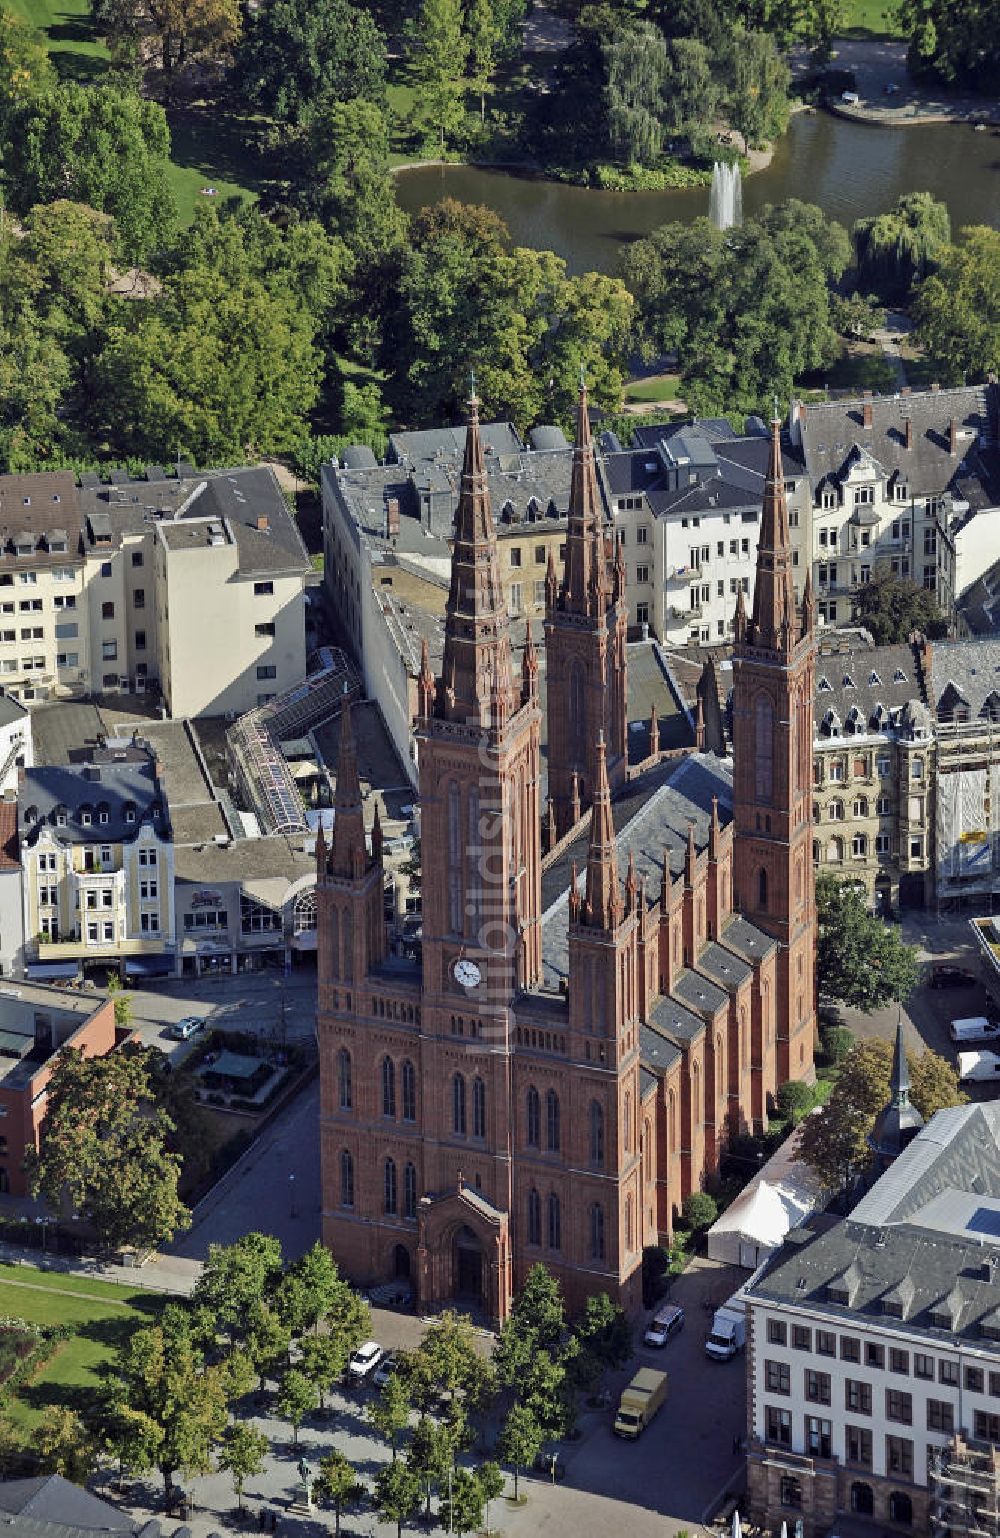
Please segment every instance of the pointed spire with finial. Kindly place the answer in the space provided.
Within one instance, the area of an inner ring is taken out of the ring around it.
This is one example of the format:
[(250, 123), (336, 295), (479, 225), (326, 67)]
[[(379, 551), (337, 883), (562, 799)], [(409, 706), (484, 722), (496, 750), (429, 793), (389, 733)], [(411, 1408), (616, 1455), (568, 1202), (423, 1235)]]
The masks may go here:
[(371, 852), (373, 863), (379, 865), (383, 864), (383, 852), (384, 840), (378, 802), (376, 799), (375, 803), (371, 839)]
[(705, 725), (703, 697), (699, 692), (696, 699), (695, 724), (695, 745), (699, 752), (704, 750), (705, 742)]
[(688, 888), (693, 888), (695, 884), (695, 875), (697, 859), (697, 848), (695, 838), (694, 822), (689, 822), (685, 858), (685, 883)]
[(317, 881), (321, 883), (326, 873), (327, 865), (327, 849), (322, 818), (321, 814), (319, 822), (315, 847), (315, 853), (317, 873)]
[(576, 436), (573, 451), (565, 562), (561, 596), (562, 608), (580, 616), (604, 611), (594, 607), (602, 601), (606, 583), (603, 562), (596, 559), (601, 527), (601, 507), (590, 426), (586, 384), (581, 375), (577, 412)]
[(538, 661), (531, 630), (531, 624), (529, 619), (527, 626), (525, 643), (522, 655), (522, 703), (537, 703), (538, 697)]
[(802, 614), (802, 627), (801, 634), (804, 639), (812, 636), (815, 626), (815, 601), (811, 573), (811, 566), (807, 566), (806, 576), (803, 591)]
[(559, 583), (555, 563), (553, 549), (550, 545), (545, 581), (545, 593), (546, 609), (549, 614), (556, 608), (559, 594)]
[(630, 913), (635, 911), (638, 887), (634, 851), (630, 849), (625, 886), (626, 899), (625, 904), (625, 912)]
[(468, 402), (468, 425), (459, 499), (455, 519), (450, 591), (446, 607), (443, 676), (447, 681), (443, 697), (444, 715), (464, 723), (480, 725), (513, 714), (516, 698), (508, 618), (501, 581), (496, 535), (479, 424), (479, 402), (474, 392)]
[(574, 770), (572, 776), (570, 814), (571, 825), (575, 826), (579, 821), (581, 816), (581, 801), (579, 777), (578, 772)]
[(621, 917), (622, 909), (617, 860), (616, 843), (607, 770), (604, 731), (599, 734), (597, 748), (597, 777), (592, 808), (586, 882), (586, 922), (592, 927), (608, 930), (615, 928)]
[(575, 859), (571, 866), (571, 882), (569, 892), (569, 911), (571, 923), (578, 921), (580, 910), (580, 896), (578, 886), (578, 868)]
[(662, 911), (666, 913), (669, 909), (669, 902), (672, 878), (669, 846), (664, 845), (662, 855), (661, 888), (660, 898)]
[(638, 900), (638, 911), (639, 927), (638, 932), (640, 941), (646, 941), (648, 933), (648, 908), (647, 877), (645, 871), (640, 878)]
[(651, 705), (649, 733), (649, 757), (658, 757), (660, 748), (660, 740), (658, 714), (655, 701)]
[(768, 465), (766, 475), (758, 549), (751, 624), (746, 638), (754, 647), (786, 652), (795, 645), (795, 629), (789, 618), (794, 614), (794, 590), (788, 513), (781, 445), (781, 423), (776, 414), (772, 424)]
[(546, 852), (551, 852), (555, 847), (558, 841), (554, 802), (550, 795), (547, 799), (546, 820)]
[(334, 798), (335, 815), (330, 866), (332, 873), (341, 877), (357, 876), (359, 864), (363, 871), (367, 856), (365, 840), (362, 797), (352, 719), (351, 698), (346, 686), (341, 710), (337, 776)]
[(738, 644), (744, 641), (746, 634), (746, 610), (743, 590), (741, 584), (737, 591), (737, 598), (734, 615), (734, 640)]
[(417, 683), (418, 697), (418, 717), (423, 720), (429, 719), (433, 712), (436, 683), (430, 663), (428, 641), (424, 636), (421, 646), (421, 660)]
[(718, 796), (712, 797), (709, 831), (708, 853), (710, 861), (714, 861), (718, 859), (721, 830), (718, 812)]

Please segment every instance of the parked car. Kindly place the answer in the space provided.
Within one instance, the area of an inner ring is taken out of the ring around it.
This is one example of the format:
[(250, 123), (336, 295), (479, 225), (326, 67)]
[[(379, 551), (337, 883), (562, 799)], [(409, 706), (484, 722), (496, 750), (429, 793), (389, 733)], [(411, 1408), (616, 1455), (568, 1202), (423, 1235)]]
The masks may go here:
[(383, 1356), (372, 1375), (372, 1382), (378, 1389), (382, 1389), (397, 1369), (397, 1360), (394, 1355), (388, 1354)]
[(973, 1082), (994, 1081), (1000, 1077), (1000, 1056), (991, 1051), (971, 1051), (958, 1053), (959, 1080), (964, 1083)]
[(669, 1304), (660, 1308), (650, 1321), (643, 1338), (646, 1345), (656, 1347), (665, 1346), (669, 1340), (683, 1328), (685, 1320), (683, 1309), (677, 1305)]
[(347, 1370), (349, 1379), (355, 1383), (365, 1382), (372, 1376), (384, 1357), (383, 1348), (376, 1342), (370, 1340), (361, 1345), (350, 1357)]
[(187, 1041), (205, 1026), (206, 1022), (202, 1017), (185, 1017), (167, 1029), (165, 1035), (173, 1040), (182, 1041)]
[(975, 974), (965, 967), (950, 963), (937, 963), (932, 966), (928, 985), (933, 988), (962, 987), (973, 986), (977, 981)]
[(956, 1043), (988, 1042), (1000, 1039), (1000, 1023), (983, 1016), (952, 1020), (948, 1028), (949, 1038)]

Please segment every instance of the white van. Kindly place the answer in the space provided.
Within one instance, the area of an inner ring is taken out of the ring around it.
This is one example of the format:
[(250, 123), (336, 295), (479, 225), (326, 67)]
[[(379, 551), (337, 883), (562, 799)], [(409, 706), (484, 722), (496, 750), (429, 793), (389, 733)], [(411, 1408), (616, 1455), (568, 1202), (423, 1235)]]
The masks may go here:
[(958, 1043), (996, 1040), (1000, 1041), (1000, 1025), (986, 1017), (971, 1017), (953, 1020), (949, 1026), (949, 1035), (952, 1041)]
[(1000, 1055), (986, 1051), (970, 1051), (958, 1053), (959, 1078), (961, 1082), (975, 1082), (1000, 1080)]

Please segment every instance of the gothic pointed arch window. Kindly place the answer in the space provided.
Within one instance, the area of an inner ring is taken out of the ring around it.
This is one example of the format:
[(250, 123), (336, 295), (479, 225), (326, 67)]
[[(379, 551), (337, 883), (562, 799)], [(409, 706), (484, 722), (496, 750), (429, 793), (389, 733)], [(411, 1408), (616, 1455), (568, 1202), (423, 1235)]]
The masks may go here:
[(566, 721), (568, 733), (571, 765), (582, 771), (586, 763), (586, 731), (585, 676), (583, 663), (576, 657), (570, 659), (567, 672), (567, 714)]
[(328, 940), (332, 974), (333, 978), (340, 978), (344, 975), (341, 967), (340, 948), (340, 936), (339, 915), (336, 906), (332, 905), (329, 910)]
[(533, 1246), (541, 1246), (541, 1206), (540, 1197), (537, 1189), (533, 1188), (528, 1193), (527, 1212), (528, 1243)]
[(721, 1101), (725, 1089), (724, 1076), (724, 1063), (723, 1042), (721, 1033), (716, 1036), (715, 1052), (716, 1062), (716, 1091), (717, 1099)]
[(549, 1152), (559, 1152), (561, 1145), (561, 1109), (558, 1095), (554, 1089), (549, 1089), (546, 1094), (546, 1147)]
[(404, 1171), (404, 1216), (408, 1219), (415, 1219), (417, 1214), (417, 1181), (415, 1165), (411, 1162), (407, 1162)]
[(603, 1261), (605, 1257), (605, 1226), (604, 1209), (596, 1203), (591, 1206), (590, 1213), (590, 1250), (592, 1259)]
[(346, 980), (353, 979), (354, 973), (353, 942), (353, 915), (350, 908), (345, 908), (342, 917), (343, 941), (343, 963), (341, 975)]
[(773, 791), (773, 756), (774, 752), (773, 733), (774, 714), (772, 701), (768, 695), (761, 693), (756, 698), (754, 710), (754, 752), (755, 794), (760, 801), (770, 802)]
[(700, 1091), (700, 1070), (698, 1062), (693, 1062), (692, 1067), (692, 1121), (695, 1126), (701, 1125), (702, 1115), (702, 1109)]
[(465, 1136), (467, 1128), (466, 1105), (466, 1082), (463, 1074), (457, 1073), (453, 1076), (452, 1085), (453, 1117), (453, 1132), (458, 1136)]
[(473, 1117), (472, 1134), (475, 1138), (484, 1139), (486, 1135), (486, 1087), (484, 1081), (477, 1075), (473, 1082)]
[(553, 1192), (548, 1197), (548, 1248), (555, 1251), (561, 1250), (561, 1205), (559, 1197)]
[(604, 1132), (604, 1111), (602, 1105), (596, 1100), (592, 1100), (590, 1107), (590, 1162), (595, 1166), (601, 1168), (604, 1164), (605, 1153)]
[(668, 1139), (669, 1151), (674, 1152), (677, 1148), (677, 1102), (674, 1090), (668, 1090), (667, 1105)]
[(384, 1166), (384, 1211), (386, 1215), (395, 1215), (397, 1211), (397, 1171), (395, 1161), (391, 1158), (386, 1158)]
[(464, 928), (462, 905), (463, 843), (461, 821), (461, 798), (458, 784), (452, 780), (447, 786), (446, 797), (448, 837), (448, 920), (450, 932), (462, 935)]
[(633, 1203), (632, 1194), (626, 1195), (625, 1206), (625, 1250), (626, 1254), (630, 1254), (633, 1249)]
[(338, 1089), (339, 1109), (344, 1110), (351, 1110), (353, 1103), (352, 1074), (352, 1065), (350, 1052), (345, 1048), (341, 1048), (337, 1055)]
[(353, 1157), (349, 1150), (343, 1149), (340, 1155), (340, 1200), (343, 1207), (351, 1209), (354, 1205), (354, 1164)]
[(414, 1064), (407, 1058), (403, 1063), (401, 1069), (402, 1115), (404, 1121), (412, 1122), (416, 1120), (416, 1078)]
[[(480, 834), (479, 795), (474, 787), (469, 790), (467, 833), (465, 854), (467, 866), (465, 889), (466, 894), (464, 920), (464, 932), (474, 939), (478, 934), (481, 923), (481, 900), (483, 853)], [(505, 823), (509, 828), (511, 819), (505, 819)]]
[(647, 1118), (643, 1123), (642, 1154), (644, 1181), (648, 1184), (651, 1178), (651, 1159), (652, 1139), (650, 1123)]
[(540, 1146), (540, 1126), (541, 1118), (539, 1093), (534, 1086), (529, 1086), (526, 1097), (526, 1139), (528, 1146), (536, 1148)]
[(768, 880), (766, 868), (762, 867), (758, 870), (757, 893), (757, 906), (759, 911), (766, 912), (768, 907)]
[(394, 1119), (396, 1115), (396, 1095), (395, 1066), (391, 1058), (387, 1055), (383, 1058), (381, 1068), (382, 1090), (382, 1115)]
[(623, 1148), (627, 1155), (631, 1150), (632, 1142), (632, 1099), (630, 1091), (626, 1091), (623, 1098), (622, 1125)]

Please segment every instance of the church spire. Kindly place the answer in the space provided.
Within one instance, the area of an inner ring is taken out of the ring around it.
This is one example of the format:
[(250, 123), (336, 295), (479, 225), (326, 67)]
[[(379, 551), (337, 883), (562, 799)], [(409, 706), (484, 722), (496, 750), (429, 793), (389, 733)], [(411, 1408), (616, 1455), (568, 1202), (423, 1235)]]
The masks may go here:
[(442, 704), (445, 717), (474, 725), (493, 725), (514, 713), (516, 707), (508, 617), (501, 584), (495, 529), (479, 426), (479, 401), (473, 392), (468, 402), (468, 424), (460, 493), (455, 523), (451, 584), (447, 605), (442, 676), (448, 681)]
[(812, 636), (815, 626), (815, 603), (811, 572), (811, 564), (807, 568), (803, 591), (802, 614), (802, 639)]
[(531, 630), (531, 623), (529, 618), (526, 629), (526, 637), (522, 655), (522, 683), (521, 694), (523, 703), (537, 703), (538, 697), (538, 661)]
[(769, 460), (766, 476), (757, 559), (752, 615), (747, 639), (753, 647), (785, 652), (792, 650), (797, 640), (791, 618), (795, 610), (788, 514), (784, 480), (779, 421), (775, 416), (772, 426)]
[(362, 799), (352, 719), (350, 695), (345, 692), (341, 710), (337, 776), (334, 800), (335, 816), (330, 867), (333, 874), (341, 877), (352, 878), (362, 873), (367, 862)]
[(593, 801), (587, 869), (585, 915), (588, 926), (607, 930), (614, 928), (621, 918), (622, 909), (617, 860), (616, 843), (607, 770), (604, 736), (602, 731), (597, 743), (597, 778)]
[(581, 615), (603, 613), (607, 605), (606, 581), (599, 495), (585, 384), (581, 376), (577, 413), (577, 424), (572, 463), (565, 569), (561, 595), (563, 609)]

